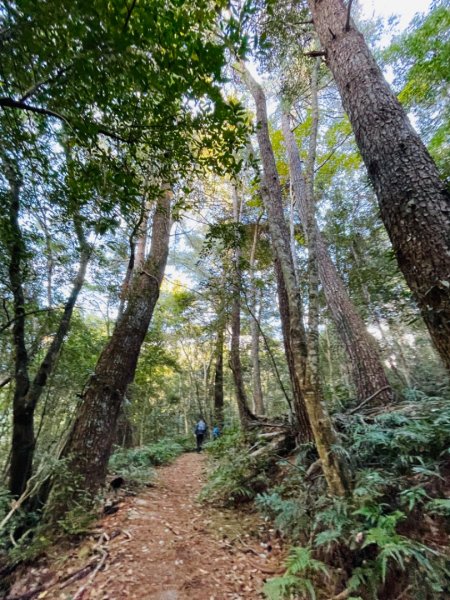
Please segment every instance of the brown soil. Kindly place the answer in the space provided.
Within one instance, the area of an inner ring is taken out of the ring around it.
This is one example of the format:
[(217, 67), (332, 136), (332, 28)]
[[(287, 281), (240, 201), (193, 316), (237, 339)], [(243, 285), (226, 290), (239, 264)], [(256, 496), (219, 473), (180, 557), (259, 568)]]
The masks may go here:
[(171, 465), (158, 470), (155, 484), (136, 497), (124, 497), (117, 513), (104, 518), (96, 527), (97, 533), (57, 561), (54, 556), (46, 565), (30, 569), (16, 582), (8, 598), (24, 598), (23, 594), (36, 590), (36, 594), (28, 597), (50, 600), (220, 600), (257, 599), (262, 597), (261, 590), (265, 579), (279, 573), (282, 554), (279, 543), (272, 539), (274, 533), (252, 513), (212, 509), (198, 503), (197, 497), (204, 480), (205, 456), (190, 453), (183, 455)]

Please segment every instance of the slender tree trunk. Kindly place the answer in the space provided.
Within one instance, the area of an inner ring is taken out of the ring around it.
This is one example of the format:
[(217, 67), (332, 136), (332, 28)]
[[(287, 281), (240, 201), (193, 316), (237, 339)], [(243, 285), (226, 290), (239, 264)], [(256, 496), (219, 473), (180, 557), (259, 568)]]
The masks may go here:
[(13, 291), (15, 320), (13, 326), (13, 335), (16, 357), (15, 379), (16, 383), (13, 401), (13, 423), (10, 476), (10, 490), (13, 496), (21, 496), (31, 475), (35, 445), (34, 424), (34, 415), (37, 404), (45, 388), (48, 378), (54, 370), (62, 346), (69, 329), (74, 307), (85, 278), (86, 270), (90, 255), (90, 248), (86, 241), (79, 216), (74, 215), (74, 225), (80, 247), (80, 260), (77, 274), (74, 279), (71, 292), (66, 302), (62, 316), (52, 341), (33, 379), (29, 378), (28, 365), (29, 359), (25, 343), (25, 322), (24, 297), (22, 277), (22, 262), (24, 250), (24, 244), (19, 222), (20, 202), (20, 180), (11, 167), (6, 169), (10, 184), (10, 244), (10, 261), (9, 270), (11, 285)]
[[(247, 429), (250, 422), (255, 419), (249, 408), (244, 384), (240, 354), (241, 308), (241, 298), (242, 276), (240, 263), (241, 259), (241, 253), (239, 245), (240, 240), (236, 240), (236, 246), (234, 250), (233, 263), (233, 295), (231, 313), (231, 334), (230, 357), (230, 364), (233, 375), (235, 390), (240, 422), (243, 429)], [(240, 220), (240, 211), (236, 185), (233, 185), (233, 207), (234, 219), (236, 226)]]
[[(305, 187), (307, 206), (307, 212), (300, 217), (304, 224), (306, 238), (308, 242), (308, 335), (307, 339), (308, 353), (308, 364), (314, 388), (317, 394), (321, 394), (320, 382), (319, 333), (319, 271), (317, 251), (317, 238), (318, 234), (315, 217), (314, 186), (314, 173), (317, 143), (319, 117), (318, 98), (318, 72), (319, 64), (316, 58), (311, 75), (311, 110), (312, 126), (309, 140), (308, 157), (306, 168), (306, 180)], [(301, 208), (301, 200), (298, 196), (301, 190), (296, 189), (296, 179), (291, 177), (291, 184), (297, 205)], [(298, 164), (302, 166), (299, 159)]]
[(9, 254), (9, 276), (13, 298), (14, 318), (12, 330), (14, 353), (14, 374), (15, 386), (13, 400), (13, 424), (10, 478), (10, 490), (13, 496), (17, 497), (21, 495), (31, 474), (31, 459), (34, 447), (33, 414), (32, 410), (24, 401), (30, 386), (30, 382), (28, 369), (29, 359), (25, 341), (25, 300), (22, 276), (22, 268), (25, 246), (19, 222), (21, 177), (15, 167), (5, 162), (4, 169), (9, 184), (8, 223), (7, 239)]
[(323, 471), (331, 493), (344, 496), (348, 487), (345, 472), (333, 448), (336, 443), (336, 436), (329, 416), (312, 380), (306, 364), (307, 356), (299, 290), (296, 283), (292, 257), (289, 245), (289, 236), (283, 212), (282, 193), (273, 152), (270, 140), (265, 95), (261, 88), (241, 62), (240, 66), (244, 69), (243, 78), (255, 101), (257, 117), (257, 134), (264, 172), (263, 186), (267, 187), (268, 193), (262, 196), (271, 200), (266, 205), (273, 244), (283, 276), (288, 301), (292, 351), (295, 369), (303, 385), (302, 390), (307, 411), (316, 446), (322, 465)]
[(302, 386), (302, 382), (295, 364), (294, 356), (292, 348), (290, 324), (290, 312), (287, 292), (282, 271), (277, 257), (275, 257), (274, 266), (277, 284), (277, 293), (284, 347), (293, 396), (293, 408), (297, 423), (298, 437), (302, 444), (314, 440), (313, 435), (308, 414), (303, 396)]
[(225, 325), (221, 320), (218, 325), (215, 352), (214, 390), (214, 420), (222, 431), (224, 424), (224, 381), (223, 364), (224, 342)]
[(63, 451), (63, 456), (68, 457), (71, 471), (82, 479), (83, 485), (87, 492), (95, 493), (104, 481), (118, 417), (126, 389), (133, 380), (141, 347), (148, 329), (159, 294), (160, 287), (167, 261), (171, 223), (170, 209), (172, 193), (167, 188), (158, 200), (153, 220), (151, 246), (149, 254), (141, 269), (135, 271), (126, 308), (111, 337), (99, 358), (94, 373), (86, 389), (68, 440)]
[[(328, 306), (337, 330), (352, 365), (352, 375), (359, 401), (376, 394), (373, 403), (386, 403), (392, 400), (392, 393), (383, 368), (380, 355), (363, 322), (352, 302), (330, 256), (325, 242), (317, 226), (314, 207), (313, 181), (305, 181), (302, 171), (302, 166), (294, 136), (290, 128), (288, 113), (283, 112), (282, 120), (283, 130), (289, 161), (291, 178), (299, 209), (301, 221), (305, 224), (305, 233), (307, 238), (310, 264), (310, 277), (313, 277), (314, 284), (309, 287), (314, 296), (310, 300), (310, 305), (314, 307), (317, 303), (317, 268)], [(315, 320), (310, 328), (311, 336), (314, 331), (317, 336), (310, 344), (311, 351), (318, 354), (318, 334), (317, 324)], [(313, 169), (309, 168), (309, 173), (312, 178)]]
[(118, 310), (117, 321), (122, 317), (125, 307), (134, 270), (141, 267), (145, 258), (145, 250), (147, 241), (149, 214), (151, 208), (150, 204), (146, 198), (143, 198), (140, 217), (131, 234), (129, 240), (130, 254), (125, 275), (120, 294), (120, 301)]
[(390, 237), (401, 270), (418, 303), (434, 344), (446, 366), (450, 370), (450, 199), (433, 161), (420, 138), (409, 122), (407, 115), (385, 80), (363, 37), (349, 17), (347, 8), (341, 0), (308, 0), (316, 31), (326, 54), (326, 60), (338, 87), (344, 107), (350, 119), (359, 149), (378, 198), (381, 216)]
[(259, 236), (259, 221), (257, 221), (255, 228), (249, 264), (250, 268), (251, 286), (250, 292), (252, 300), (251, 301), (252, 305), (251, 309), (253, 317), (250, 324), (251, 332), (251, 348), (252, 370), (252, 384), (254, 412), (258, 415), (265, 415), (265, 410), (261, 380), (260, 360), (259, 356), (260, 352), (260, 334), (259, 325), (261, 309), (261, 299), (259, 303), (259, 311), (257, 311), (258, 297), (258, 291), (255, 282), (255, 261), (256, 249)]
[[(299, 322), (300, 328), (295, 321), (295, 326), (291, 327), (289, 300), (284, 275), (274, 241), (273, 222), (269, 221), (269, 232), (275, 252), (274, 259), (274, 267), (277, 284), (277, 293), (285, 352), (293, 395), (293, 413), (295, 417), (298, 437), (302, 443), (313, 440), (313, 435), (305, 402), (302, 387), (302, 379), (304, 371), (299, 371), (296, 367), (294, 357), (294, 347), (300, 348), (304, 357), (304, 362), (306, 366), (307, 354), (306, 338), (301, 317)], [(288, 229), (283, 214), (278, 223), (279, 229), (282, 233), (287, 254), (287, 258), (291, 263), (295, 283), (297, 287), (298, 302), (297, 306), (300, 316), (302, 316), (302, 308), (297, 276), (293, 262)], [(260, 188), (261, 197), (266, 208), (272, 204), (267, 188), (263, 184)]]

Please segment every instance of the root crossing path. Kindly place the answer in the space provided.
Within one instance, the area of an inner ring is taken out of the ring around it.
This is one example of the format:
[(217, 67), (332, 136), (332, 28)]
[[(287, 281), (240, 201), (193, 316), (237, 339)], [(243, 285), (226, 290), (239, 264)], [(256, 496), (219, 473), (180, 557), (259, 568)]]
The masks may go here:
[[(52, 576), (57, 578), (35, 596), (49, 600), (191, 600), (230, 600), (263, 598), (261, 592), (265, 579), (280, 573), (281, 551), (272, 531), (253, 514), (207, 508), (196, 500), (204, 480), (205, 456), (190, 453), (181, 456), (173, 464), (159, 469), (154, 485), (135, 497), (125, 497), (117, 513), (106, 517), (97, 525), (97, 535), (87, 544), (77, 548), (67, 559), (56, 576), (54, 565), (45, 569), (47, 581)], [(19, 597), (17, 588), (9, 598)]]

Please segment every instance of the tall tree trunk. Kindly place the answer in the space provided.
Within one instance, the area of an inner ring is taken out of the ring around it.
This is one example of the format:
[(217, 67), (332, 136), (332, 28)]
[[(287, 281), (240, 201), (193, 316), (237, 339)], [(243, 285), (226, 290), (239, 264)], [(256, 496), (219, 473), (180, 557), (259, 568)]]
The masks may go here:
[[(392, 393), (383, 368), (380, 355), (363, 322), (352, 302), (330, 256), (325, 242), (316, 222), (314, 206), (313, 181), (305, 181), (295, 138), (291, 130), (288, 113), (283, 111), (282, 126), (289, 162), (291, 178), (307, 240), (310, 262), (310, 273), (314, 278), (317, 267), (328, 306), (337, 330), (352, 365), (352, 376), (359, 400), (361, 401), (376, 394), (373, 402), (386, 403), (392, 399)], [(318, 335), (316, 339), (309, 346), (318, 352)], [(317, 331), (317, 323), (314, 324), (310, 331)], [(310, 179), (314, 169), (308, 169)]]
[[(314, 173), (316, 154), (319, 117), (318, 102), (318, 72), (319, 64), (316, 58), (311, 75), (311, 115), (312, 123), (309, 141), (308, 158), (306, 168), (306, 180), (305, 187), (308, 212), (301, 217), (305, 231), (305, 236), (308, 242), (308, 335), (307, 339), (308, 357), (308, 364), (311, 378), (316, 394), (321, 394), (320, 382), (319, 335), (319, 271), (317, 251), (317, 230), (315, 218), (314, 187)], [(296, 179), (291, 177), (291, 185), (299, 210), (301, 206), (300, 190), (296, 188)], [(298, 164), (302, 166), (299, 159)]]
[[(255, 419), (249, 408), (244, 384), (240, 354), (241, 308), (241, 298), (242, 276), (240, 262), (241, 261), (240, 240), (237, 238), (233, 259), (233, 293), (231, 313), (231, 334), (230, 357), (230, 365), (232, 370), (239, 415), (241, 425), (243, 429), (248, 428), (250, 421)], [(236, 225), (240, 222), (240, 209), (236, 185), (233, 183), (233, 205), (234, 221)]]
[(301, 443), (309, 442), (313, 440), (313, 435), (308, 414), (303, 396), (302, 383), (299, 372), (296, 368), (292, 347), (290, 323), (290, 313), (287, 293), (283, 275), (279, 261), (275, 256), (274, 266), (277, 284), (277, 293), (281, 324), (283, 341), (293, 396), (293, 408), (297, 423), (298, 437)]
[(24, 489), (27, 481), (31, 475), (31, 459), (34, 447), (33, 416), (32, 409), (26, 405), (24, 401), (30, 387), (29, 368), (29, 359), (25, 341), (25, 300), (22, 276), (22, 268), (25, 246), (19, 222), (20, 204), (20, 191), (22, 182), (20, 174), (14, 166), (4, 160), (4, 171), (9, 184), (8, 213), (8, 235), (7, 239), (9, 254), (9, 277), (13, 298), (14, 318), (12, 330), (14, 353), (14, 374), (15, 386), (13, 400), (13, 423), (12, 446), (11, 463), (10, 490), (13, 496), (20, 496)]
[(222, 431), (224, 424), (224, 384), (223, 363), (224, 341), (225, 324), (221, 319), (218, 325), (215, 352), (214, 388), (214, 420)]
[(316, 31), (326, 54), (326, 60), (338, 87), (344, 108), (350, 119), (359, 149), (378, 198), (381, 216), (390, 237), (401, 270), (418, 303), (434, 344), (446, 366), (450, 370), (450, 199), (433, 161), (420, 138), (409, 122), (407, 115), (385, 80), (364, 39), (348, 15), (349, 8), (340, 0), (308, 0)]
[(311, 378), (307, 364), (307, 354), (299, 290), (296, 282), (292, 256), (289, 245), (289, 235), (283, 211), (282, 194), (273, 151), (270, 141), (265, 94), (261, 88), (241, 62), (240, 67), (244, 69), (243, 78), (255, 101), (257, 117), (257, 134), (264, 172), (263, 186), (267, 188), (269, 194), (263, 194), (263, 198), (270, 199), (265, 205), (268, 213), (270, 230), (274, 247), (284, 279), (288, 301), (292, 351), (295, 369), (301, 381), (304, 399), (316, 447), (321, 461), (324, 474), (331, 493), (344, 496), (348, 487), (345, 472), (333, 448), (336, 443), (336, 436), (329, 416)]
[(265, 415), (265, 410), (261, 380), (260, 360), (259, 356), (260, 352), (260, 330), (259, 326), (261, 309), (261, 299), (259, 303), (259, 311), (257, 307), (258, 303), (258, 290), (255, 281), (255, 259), (256, 251), (259, 235), (259, 219), (255, 226), (254, 236), (251, 251), (249, 263), (250, 270), (251, 284), (250, 295), (251, 293), (251, 309), (252, 317), (250, 325), (251, 331), (251, 349), (252, 371), (252, 384), (254, 412), (258, 415)]
[(133, 380), (141, 347), (148, 329), (158, 297), (168, 256), (171, 222), (170, 210), (172, 193), (167, 188), (158, 200), (153, 220), (150, 252), (141, 269), (135, 271), (129, 295), (127, 306), (110, 339), (99, 357), (94, 374), (91, 378), (85, 392), (72, 429), (62, 454), (69, 459), (69, 466), (74, 475), (80, 476), (85, 490), (94, 494), (104, 481), (118, 417), (126, 389)]

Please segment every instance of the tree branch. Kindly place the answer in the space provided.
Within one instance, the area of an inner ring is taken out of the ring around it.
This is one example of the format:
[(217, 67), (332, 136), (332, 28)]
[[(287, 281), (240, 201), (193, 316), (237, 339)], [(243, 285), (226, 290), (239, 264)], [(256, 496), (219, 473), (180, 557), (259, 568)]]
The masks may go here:
[[(17, 100), (7, 97), (0, 97), (0, 107), (18, 109), (55, 118), (65, 123), (71, 127), (72, 126), (67, 117), (53, 110), (28, 104), (21, 100)], [(119, 141), (129, 144), (134, 143), (135, 140), (125, 138), (109, 130), (102, 125), (92, 123), (96, 128), (98, 133)]]
[(126, 30), (133, 11), (137, 2), (137, 0), (132, 0), (132, 2), (128, 10), (126, 18), (123, 29), (122, 31), (125, 32)]
[(347, 10), (347, 15), (345, 27), (345, 31), (349, 31), (350, 29), (350, 24), (351, 12), (352, 4), (353, 0), (349, 0)]

